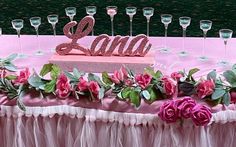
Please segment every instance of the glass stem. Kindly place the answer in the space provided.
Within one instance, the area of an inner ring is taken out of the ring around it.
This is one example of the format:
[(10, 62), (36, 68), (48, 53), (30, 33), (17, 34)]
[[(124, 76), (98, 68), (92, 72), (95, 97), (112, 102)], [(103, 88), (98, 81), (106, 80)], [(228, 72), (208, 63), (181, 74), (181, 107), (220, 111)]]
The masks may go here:
[(147, 20), (147, 36), (149, 36), (149, 24), (150, 20), (148, 18)]
[[(94, 36), (94, 26), (92, 29), (91, 35)], [(93, 15), (89, 15), (92, 16), (94, 19)]]
[(206, 36), (207, 32), (205, 31), (203, 31), (203, 45), (202, 52), (202, 56), (205, 56), (205, 48)]
[(114, 35), (114, 30), (113, 21), (113, 17), (111, 17), (111, 33), (113, 37)]
[(54, 36), (56, 36), (56, 25), (54, 24), (52, 24), (53, 30), (54, 34), (53, 32)]
[(165, 48), (167, 48), (167, 35), (168, 25), (165, 25)]
[[(71, 28), (72, 34), (74, 33), (74, 27)], [(71, 22), (73, 21), (73, 17), (69, 17)]]
[(39, 34), (38, 27), (36, 27), (35, 30), (36, 30), (36, 34), (38, 46), (39, 51), (40, 49), (40, 45), (39, 38)]
[(130, 35), (132, 38), (132, 19), (130, 19)]
[(186, 28), (183, 28), (183, 39), (182, 46), (184, 52), (185, 50), (185, 42), (186, 32)]
[(20, 50), (21, 56), (23, 54), (21, 42), (20, 34), (20, 30), (17, 30), (18, 40)]
[(224, 40), (225, 49), (224, 56), (224, 61), (227, 61), (227, 40)]

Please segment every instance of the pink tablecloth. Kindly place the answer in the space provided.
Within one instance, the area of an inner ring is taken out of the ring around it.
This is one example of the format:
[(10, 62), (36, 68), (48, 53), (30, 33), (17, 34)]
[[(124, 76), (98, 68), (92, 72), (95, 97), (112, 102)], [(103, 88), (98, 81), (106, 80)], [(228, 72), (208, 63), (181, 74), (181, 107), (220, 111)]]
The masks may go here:
[[(93, 147), (97, 146), (107, 147), (111, 146), (124, 147), (139, 147), (143, 146), (147, 147), (156, 146), (184, 146), (188, 147), (193, 146), (210, 146), (214, 147), (219, 146), (232, 146), (236, 143), (234, 138), (236, 137), (235, 130), (236, 126), (234, 122), (236, 121), (235, 105), (232, 105), (224, 111), (214, 113), (210, 124), (205, 127), (195, 127), (190, 120), (183, 123), (167, 124), (160, 120), (156, 114), (161, 102), (154, 103), (149, 107), (143, 103), (139, 111), (123, 102), (118, 102), (113, 99), (106, 99), (103, 104), (95, 105), (90, 105), (85, 102), (76, 103), (72, 100), (63, 101), (46, 99), (47, 100), (25, 98), (24, 102), (28, 107), (26, 112), (21, 111), (10, 102), (5, 101), (2, 96), (1, 103), (0, 119), (0, 139), (2, 146), (10, 147), (14, 146), (21, 147), (42, 146), (59, 147), (72, 146)], [(190, 52), (190, 56), (184, 58), (180, 58), (176, 55), (181, 50), (182, 42), (182, 38), (168, 38), (167, 42), (172, 51), (170, 54), (164, 54), (157, 51), (162, 45), (163, 38), (151, 37), (150, 41), (153, 45), (152, 49), (156, 51), (156, 67), (166, 73), (180, 70), (184, 68), (188, 69), (194, 67), (198, 67), (203, 70), (198, 75), (202, 75), (213, 69), (220, 71), (225, 69), (216, 65), (224, 53), (223, 41), (216, 38), (207, 39), (206, 52), (210, 59), (206, 64), (201, 62), (196, 59), (201, 53), (202, 43), (202, 38), (186, 38), (186, 49)], [(38, 71), (43, 64), (47, 63), (52, 54), (51, 50), (58, 44), (69, 40), (62, 36), (52, 37), (54, 36), (40, 36), (41, 47), (45, 53), (43, 56), (37, 56), (33, 54), (37, 49), (37, 41), (35, 36), (22, 36), (21, 40), (23, 52), (28, 54), (30, 58), (24, 59), (17, 59), (15, 63), (20, 67), (25, 67), (34, 68)], [(12, 53), (19, 52), (18, 45), (18, 41), (16, 36), (4, 36), (0, 36), (0, 42), (2, 45), (0, 51), (0, 57), (4, 57)], [(228, 50), (228, 60), (236, 63), (234, 48), (236, 40), (232, 39), (229, 43)], [(87, 47), (92, 41), (94, 37), (86, 37), (78, 41)], [(218, 107), (217, 110), (222, 109), (222, 105)]]

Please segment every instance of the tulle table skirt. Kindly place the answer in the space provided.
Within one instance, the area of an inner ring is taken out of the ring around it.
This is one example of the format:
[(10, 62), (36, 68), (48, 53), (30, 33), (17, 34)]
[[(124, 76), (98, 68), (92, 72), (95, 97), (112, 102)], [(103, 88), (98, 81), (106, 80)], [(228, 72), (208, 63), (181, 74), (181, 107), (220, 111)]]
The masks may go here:
[(107, 111), (62, 105), (63, 106), (35, 107), (28, 107), (26, 112), (22, 112), (15, 106), (1, 106), (0, 117), (0, 146), (3, 147), (164, 147), (162, 146), (169, 147), (175, 146), (182, 147), (220, 147), (225, 146), (230, 147), (236, 145), (236, 111), (228, 110), (214, 113), (211, 121), (209, 125), (200, 127), (196, 126), (190, 121), (186, 121), (167, 124), (161, 120), (157, 115), (153, 114), (127, 113)]

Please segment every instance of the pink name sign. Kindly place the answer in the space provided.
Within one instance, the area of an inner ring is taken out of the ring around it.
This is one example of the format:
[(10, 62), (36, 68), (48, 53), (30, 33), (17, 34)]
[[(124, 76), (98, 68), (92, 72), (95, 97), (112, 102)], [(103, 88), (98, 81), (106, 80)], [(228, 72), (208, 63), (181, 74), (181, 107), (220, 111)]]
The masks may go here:
[[(151, 48), (152, 45), (150, 44), (147, 36), (142, 34), (132, 37), (127, 36), (123, 37), (119, 35), (116, 36), (112, 38), (105, 34), (100, 35), (97, 37), (95, 39), (92, 43), (90, 49), (86, 47), (81, 46), (78, 42), (78, 40), (88, 35), (92, 30), (94, 26), (95, 22), (94, 18), (91, 16), (86, 16), (78, 23), (75, 21), (70, 22), (64, 26), (63, 31), (65, 35), (66, 36), (71, 39), (71, 42), (67, 43), (63, 43), (57, 46), (56, 48), (56, 52), (60, 55), (68, 55), (73, 52), (71, 51), (74, 50), (78, 50), (83, 54), (87, 56), (111, 56), (115, 55), (122, 56), (139, 56), (143, 57), (144, 56), (148, 53)], [(71, 28), (77, 26), (77, 28), (74, 34), (70, 33)], [(97, 45), (102, 44), (99, 46)]]

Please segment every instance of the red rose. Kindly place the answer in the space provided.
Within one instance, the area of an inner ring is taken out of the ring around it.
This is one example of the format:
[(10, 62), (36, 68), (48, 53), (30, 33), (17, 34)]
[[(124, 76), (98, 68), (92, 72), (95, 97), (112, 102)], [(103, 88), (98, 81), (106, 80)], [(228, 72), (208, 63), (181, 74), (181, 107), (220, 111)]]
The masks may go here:
[(215, 84), (213, 80), (206, 80), (202, 81), (202, 82), (198, 84), (197, 89), (196, 91), (199, 98), (203, 98), (210, 95), (214, 92)]
[(88, 90), (88, 82), (87, 81), (82, 78), (84, 77), (80, 77), (79, 79), (79, 83), (78, 83), (77, 87), (79, 91), (84, 91)]
[(58, 77), (56, 85), (56, 93), (58, 97), (63, 99), (68, 97), (70, 95), (71, 91), (71, 86), (70, 86), (68, 78), (63, 74), (62, 74)]
[(88, 87), (91, 92), (96, 95), (99, 93), (100, 88), (97, 82), (93, 81), (90, 81)]
[(197, 104), (196, 106), (195, 104), (195, 108), (194, 106), (191, 113), (191, 117), (194, 123), (198, 126), (202, 126), (206, 125), (210, 122), (212, 115), (212, 114), (209, 108), (203, 105)]
[(175, 94), (176, 90), (176, 86), (174, 82), (175, 81), (173, 81), (170, 79), (166, 77), (163, 77), (162, 79), (163, 83), (163, 87), (166, 95), (169, 96), (171, 96)]
[(139, 86), (143, 89), (144, 89), (150, 84), (152, 77), (148, 74), (138, 74), (140, 75), (136, 75), (135, 79)]
[(20, 71), (20, 73), (17, 77), (15, 81), (16, 84), (24, 84), (28, 83), (28, 79), (30, 75), (29, 69), (27, 68), (24, 70)]
[(160, 108), (160, 110), (158, 114), (158, 115), (162, 120), (168, 122), (166, 123), (171, 123), (176, 122), (179, 118), (179, 111), (175, 102), (173, 101), (169, 101), (165, 102)]
[(179, 81), (181, 77), (182, 77), (184, 76), (180, 73), (178, 72), (174, 72), (171, 74), (171, 78), (177, 81)]
[(114, 71), (114, 74), (109, 78), (116, 84), (120, 84), (123, 80), (124, 82), (124, 78), (125, 80), (128, 76), (128, 73), (126, 69), (122, 66), (119, 71), (115, 70), (117, 71)]
[(186, 118), (190, 118), (191, 114), (191, 112), (193, 108), (196, 104), (195, 99), (194, 101), (191, 97), (187, 97), (183, 99), (180, 99), (176, 101), (177, 105), (178, 108), (180, 113), (180, 117)]

